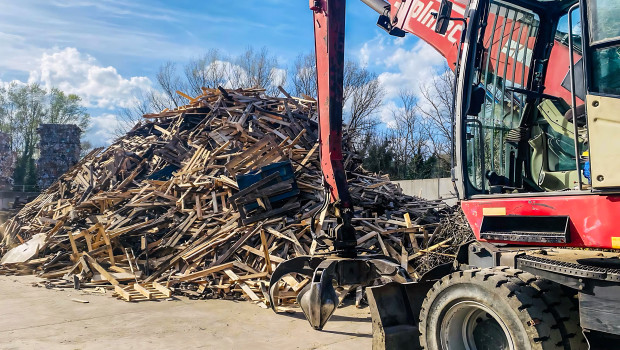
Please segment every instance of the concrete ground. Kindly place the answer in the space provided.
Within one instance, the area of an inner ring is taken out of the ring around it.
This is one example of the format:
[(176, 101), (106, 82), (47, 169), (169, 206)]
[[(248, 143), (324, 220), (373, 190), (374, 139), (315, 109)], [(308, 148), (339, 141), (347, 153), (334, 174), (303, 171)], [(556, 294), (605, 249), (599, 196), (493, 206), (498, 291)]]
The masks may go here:
[[(262, 309), (252, 303), (217, 300), (190, 300), (186, 298), (170, 301), (158, 301), (129, 303), (114, 299), (109, 291), (103, 296), (70, 289), (57, 290), (31, 286), (39, 279), (28, 276), (0, 276), (0, 349), (180, 349), (184, 348), (223, 349), (371, 349), (371, 323), (368, 308), (357, 309), (353, 306), (339, 307), (322, 332), (312, 330), (300, 310), (293, 314), (284, 313), (276, 314), (269, 309)], [(86, 300), (90, 303), (77, 303), (72, 298)]]

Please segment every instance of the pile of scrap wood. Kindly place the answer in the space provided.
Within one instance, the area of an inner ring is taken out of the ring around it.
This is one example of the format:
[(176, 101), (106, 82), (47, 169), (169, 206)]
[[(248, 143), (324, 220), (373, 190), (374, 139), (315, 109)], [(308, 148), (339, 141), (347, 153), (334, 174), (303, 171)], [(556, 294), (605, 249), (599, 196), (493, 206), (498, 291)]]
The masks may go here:
[[(324, 196), (319, 165), (315, 100), (292, 98), (283, 91), (285, 98), (266, 97), (261, 89), (227, 90), (207, 89), (183, 107), (150, 115), (107, 148), (94, 150), (6, 223), (0, 247), (0, 272), (16, 274), (33, 273), (47, 279), (50, 286), (65, 287), (109, 286), (124, 300), (147, 300), (170, 296), (170, 292), (198, 297), (244, 298), (265, 306), (265, 284), (276, 265), (289, 258), (313, 253), (313, 232), (335, 224), (334, 217), (318, 215)], [(351, 192), (354, 202), (359, 246), (394, 257), (415, 276), (453, 256), (455, 246), (470, 237), (451, 235), (454, 225), (441, 226), (459, 215), (441, 202), (407, 196), (386, 177), (372, 176), (361, 169), (358, 156), (346, 150), (345, 161)], [(289, 301), (308, 281), (307, 275), (285, 277), (279, 297)], [(434, 260), (424, 260), (423, 266), (417, 266), (420, 259), (431, 254)], [(312, 217), (321, 222), (312, 228)]]

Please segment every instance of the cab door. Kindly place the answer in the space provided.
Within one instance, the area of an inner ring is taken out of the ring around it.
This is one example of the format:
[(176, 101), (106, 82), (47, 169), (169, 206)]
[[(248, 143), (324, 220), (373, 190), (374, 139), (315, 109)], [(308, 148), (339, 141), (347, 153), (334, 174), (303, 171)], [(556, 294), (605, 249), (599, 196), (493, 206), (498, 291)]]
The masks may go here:
[(478, 55), (479, 57), (478, 43), (480, 36), (484, 34), (485, 27), (484, 24), (487, 16), (489, 5), (489, 0), (472, 0), (466, 13), (467, 27), (459, 52), (458, 61), (459, 63), (456, 68), (457, 80), (455, 108), (454, 117), (454, 138), (455, 142), (454, 157), (455, 166), (452, 171), (456, 189), (460, 199), (466, 198), (470, 186), (467, 171), (467, 150), (465, 146), (468, 138), (466, 117), (470, 105), (473, 88), (473, 83), (476, 76), (475, 66)]
[(585, 40), (585, 56), (587, 83), (586, 106), (589, 135), (589, 153), (592, 187), (600, 190), (620, 188), (620, 164), (617, 159), (620, 154), (620, 108), (620, 0), (587, 0), (581, 5), (586, 7), (585, 11), (581, 10), (582, 18), (582, 23), (588, 23), (583, 28)]

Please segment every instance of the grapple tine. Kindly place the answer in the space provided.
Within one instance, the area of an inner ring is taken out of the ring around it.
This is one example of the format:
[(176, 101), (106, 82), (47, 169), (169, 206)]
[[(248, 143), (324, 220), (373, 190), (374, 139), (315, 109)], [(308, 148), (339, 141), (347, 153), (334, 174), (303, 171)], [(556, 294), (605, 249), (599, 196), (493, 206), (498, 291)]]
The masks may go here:
[(280, 263), (274, 271), (271, 276), (269, 287), (269, 299), (272, 310), (277, 312), (275, 300), (278, 292), (277, 284), (281, 278), (290, 273), (297, 273), (309, 276), (313, 276), (315, 269), (324, 259), (315, 257), (305, 256), (300, 256)]
[(313, 329), (321, 330), (333, 314), (339, 303), (339, 299), (334, 287), (334, 283), (339, 286), (370, 286), (378, 282), (382, 284), (389, 282), (397, 282), (404, 283), (413, 281), (405, 270), (394, 259), (381, 255), (367, 255), (354, 258), (329, 257), (323, 258), (305, 256), (292, 259), (281, 263), (273, 273), (270, 282), (269, 297), (273, 311), (277, 311), (275, 302), (278, 290), (277, 283), (285, 275), (294, 272), (313, 277), (311, 282), (300, 291), (297, 296), (297, 301)]
[(327, 260), (320, 264), (314, 273), (312, 281), (297, 297), (297, 301), (310, 324), (314, 329), (321, 330), (325, 324), (333, 314), (338, 305), (338, 297), (333, 287), (332, 280), (337, 279), (334, 270), (339, 261)]

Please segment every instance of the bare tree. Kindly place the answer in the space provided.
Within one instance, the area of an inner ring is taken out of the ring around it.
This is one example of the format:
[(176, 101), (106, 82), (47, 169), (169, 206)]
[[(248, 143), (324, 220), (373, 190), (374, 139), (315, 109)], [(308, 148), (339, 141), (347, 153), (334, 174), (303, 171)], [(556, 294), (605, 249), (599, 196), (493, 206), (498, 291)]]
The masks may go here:
[(348, 113), (345, 114), (345, 121), (347, 125), (347, 132), (353, 141), (354, 145), (362, 140), (365, 134), (372, 131), (380, 123), (378, 119), (374, 117), (376, 113), (382, 105), (385, 95), (385, 91), (375, 74), (362, 67), (358, 63), (351, 61), (347, 61), (344, 70), (344, 100), (345, 106), (349, 106)]
[(263, 48), (258, 51), (249, 46), (235, 61), (237, 67), (233, 67), (233, 71), (228, 82), (234, 87), (239, 87), (246, 88), (257, 87), (265, 89), (268, 95), (278, 95), (278, 86), (284, 84), (286, 80), (285, 70), (279, 68), (276, 56), (271, 56), (267, 48)]
[(178, 107), (184, 105), (187, 101), (175, 91), (182, 91), (186, 90), (184, 85), (177, 73), (177, 68), (175, 62), (168, 61), (161, 66), (156, 76), (157, 83), (163, 94), (165, 101), (159, 101), (156, 103), (162, 103), (174, 107)]
[(451, 112), (454, 99), (454, 93), (453, 89), (454, 83), (454, 74), (450, 69), (446, 69), (444, 73), (436, 76), (428, 83), (420, 85), (420, 90), (421, 100), (418, 104), (418, 109), (419, 113), (427, 118), (430, 122), (427, 129), (429, 139), (433, 146), (434, 153), (440, 155), (449, 155), (451, 151), (453, 141), (451, 116)]
[(297, 96), (301, 96), (305, 95), (313, 98), (317, 98), (317, 87), (316, 64), (315, 54), (312, 51), (311, 53), (298, 55), (293, 64), (291, 78), (290, 76), (293, 93)]
[[(343, 98), (345, 107), (344, 120), (349, 138), (359, 150), (367, 140), (366, 134), (371, 133), (380, 123), (378, 119), (374, 117), (376, 113), (382, 105), (385, 94), (385, 90), (381, 85), (375, 74), (360, 66), (357, 62), (347, 61), (344, 66), (343, 89)], [(291, 81), (292, 89), (296, 95), (306, 95), (316, 98), (317, 92), (316, 63), (314, 53), (300, 54), (295, 61), (292, 68)]]
[(202, 87), (213, 88), (220, 86), (225, 86), (229, 79), (229, 70), (230, 63), (227, 62), (231, 59), (226, 57), (217, 49), (210, 49), (205, 55), (197, 59), (190, 60), (184, 67), (185, 76), (189, 89), (187, 92), (196, 95), (202, 94)]
[(136, 125), (139, 121), (143, 120), (143, 115), (165, 109), (161, 104), (163, 99), (162, 97), (156, 97), (157, 92), (152, 90), (148, 91), (142, 91), (134, 96), (136, 102), (132, 107), (120, 109), (116, 114), (117, 125), (114, 132), (115, 136), (119, 137), (124, 135)]
[(389, 127), (388, 137), (393, 160), (393, 165), (390, 171), (397, 178), (426, 178), (440, 176), (448, 176), (450, 164), (450, 155), (452, 151), (452, 127), (451, 114), (454, 95), (453, 90), (454, 75), (447, 67), (444, 73), (436, 76), (429, 82), (419, 86), (419, 92), (408, 90), (402, 90), (399, 95), (399, 107), (392, 110), (392, 123)]
[(433, 151), (429, 149), (428, 125), (428, 121), (418, 113), (417, 97), (414, 92), (406, 90), (401, 90), (399, 94), (399, 101), (402, 107), (392, 110), (393, 121), (394, 125), (389, 125), (389, 137), (394, 157), (395, 164), (394, 168), (399, 178), (407, 178), (416, 177), (420, 171), (419, 166), (420, 161), (426, 158)]

